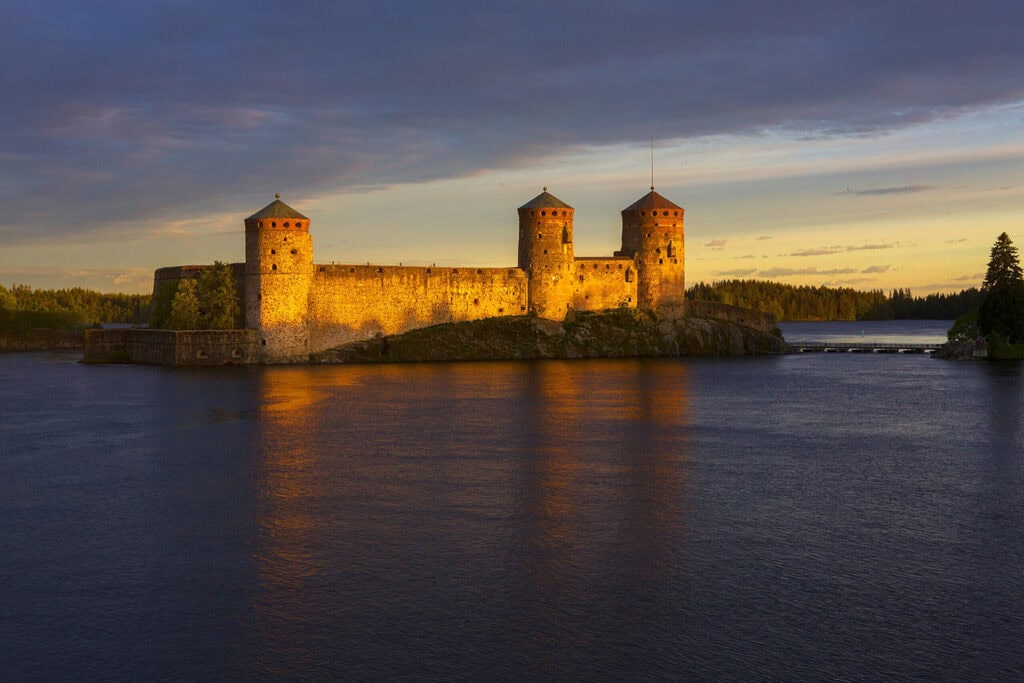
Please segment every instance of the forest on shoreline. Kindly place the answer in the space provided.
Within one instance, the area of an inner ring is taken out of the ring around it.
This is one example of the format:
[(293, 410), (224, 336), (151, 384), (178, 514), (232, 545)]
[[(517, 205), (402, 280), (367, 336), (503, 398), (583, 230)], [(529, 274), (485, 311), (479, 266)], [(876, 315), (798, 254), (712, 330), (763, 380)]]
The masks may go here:
[(726, 280), (708, 284), (698, 283), (687, 289), (687, 299), (711, 301), (771, 313), (780, 321), (822, 321), (916, 319), (953, 320), (970, 311), (978, 308), (985, 296), (978, 288), (968, 288), (956, 293), (932, 294), (922, 297), (914, 297), (910, 290), (897, 289), (888, 294), (881, 290), (862, 291), (849, 288), (798, 286), (759, 280)]

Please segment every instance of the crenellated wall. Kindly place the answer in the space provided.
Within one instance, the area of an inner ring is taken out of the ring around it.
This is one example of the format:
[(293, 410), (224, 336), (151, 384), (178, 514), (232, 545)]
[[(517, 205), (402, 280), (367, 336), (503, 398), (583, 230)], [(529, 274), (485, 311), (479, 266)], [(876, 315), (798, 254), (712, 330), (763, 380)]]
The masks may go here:
[(525, 272), (517, 268), (454, 268), (359, 265), (315, 265), (309, 291), (308, 308), (309, 350), (313, 353), (355, 340), (399, 333), (418, 328), (438, 324), (526, 314), (528, 281)]

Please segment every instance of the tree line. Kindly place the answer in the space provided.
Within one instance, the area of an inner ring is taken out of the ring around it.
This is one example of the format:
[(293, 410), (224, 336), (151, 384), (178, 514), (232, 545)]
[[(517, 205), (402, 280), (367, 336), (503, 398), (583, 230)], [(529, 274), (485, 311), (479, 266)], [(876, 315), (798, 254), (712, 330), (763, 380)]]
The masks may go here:
[(25, 284), (14, 284), (9, 288), (0, 284), (0, 329), (19, 331), (32, 328), (70, 329), (106, 322), (127, 323), (144, 323), (148, 318), (151, 296), (144, 294), (102, 293), (78, 287), (62, 289), (35, 289)]
[(914, 297), (909, 289), (895, 289), (888, 295), (881, 289), (865, 291), (848, 288), (836, 288), (821, 286), (799, 286), (760, 280), (740, 280), (735, 279), (710, 283), (697, 283), (687, 290), (687, 299), (718, 302), (771, 313), (779, 320), (804, 321), (918, 319), (953, 319), (979, 306), (984, 294), (976, 288), (969, 288), (956, 293), (942, 294), (930, 294), (924, 297)]

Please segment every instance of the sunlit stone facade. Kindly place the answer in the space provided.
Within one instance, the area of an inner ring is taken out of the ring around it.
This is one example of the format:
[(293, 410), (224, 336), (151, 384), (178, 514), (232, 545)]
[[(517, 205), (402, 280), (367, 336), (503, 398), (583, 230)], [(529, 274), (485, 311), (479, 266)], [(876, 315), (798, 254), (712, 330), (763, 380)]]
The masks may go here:
[[(610, 257), (576, 257), (574, 253), (574, 208), (545, 191), (519, 208), (519, 244), (516, 268), (416, 267), (314, 263), (310, 219), (278, 199), (245, 220), (245, 264), (234, 264), (236, 272), (244, 273), (242, 290), (247, 328), (259, 331), (260, 359), (266, 362), (297, 360), (347, 342), (395, 334), (436, 324), (529, 314), (560, 321), (573, 311), (594, 311), (615, 308), (640, 308), (668, 318), (682, 315), (684, 294), (683, 209), (652, 191), (622, 212), (622, 248)], [(199, 275), (200, 267), (160, 268), (155, 282)]]

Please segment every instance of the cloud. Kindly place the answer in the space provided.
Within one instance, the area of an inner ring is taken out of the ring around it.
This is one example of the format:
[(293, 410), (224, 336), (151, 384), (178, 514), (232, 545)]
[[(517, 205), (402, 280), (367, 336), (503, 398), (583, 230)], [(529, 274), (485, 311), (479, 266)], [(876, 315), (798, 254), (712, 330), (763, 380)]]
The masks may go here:
[(756, 238), (758, 240), (756, 241), (761, 241), (773, 239), (772, 238), (771, 236), (760, 236)]
[(719, 271), (715, 275), (727, 277), (748, 277), (757, 272), (756, 269), (733, 269), (735, 270)]
[(884, 273), (889, 271), (891, 267), (890, 265), (871, 265), (859, 272), (867, 274), (870, 273)]
[(901, 186), (877, 188), (864, 190), (855, 190), (847, 187), (844, 191), (835, 194), (840, 195), (869, 196), (910, 194), (928, 191), (934, 189), (934, 186), (924, 185), (910, 185), (908, 186)]
[(890, 249), (899, 246), (899, 243), (890, 243), (888, 244), (872, 244), (860, 245), (834, 246), (811, 248), (791, 253), (786, 255), (797, 257), (830, 255), (856, 251)]
[(737, 256), (733, 258), (740, 260), (749, 259), (755, 259), (756, 257), (752, 254), (745, 254), (747, 255)]
[(813, 248), (791, 253), (789, 256), (812, 256), (829, 255), (846, 251), (841, 247), (823, 247), (819, 248)]
[(704, 246), (713, 249), (720, 250), (726, 246), (727, 241), (722, 239), (714, 239), (704, 244)]
[[(770, 8), (756, 0), (697, 3), (644, 0), (623, 13), (619, 4), (572, 0), (492, 5), (398, 0), (371, 7), (362, 3), (311, 3), (300, 12), (289, 6), (240, 2), (90, 3), (73, 12), (55, 0), (21, 3), (9, 12), (0, 85), (9, 96), (0, 111), (1, 230), (8, 243), (90, 233), (104, 226), (128, 233), (140, 219), (180, 219), (256, 206), (278, 189), (296, 200), (369, 187), (455, 177), (553, 159), (584, 148), (635, 143), (652, 134), (664, 140), (783, 131), (809, 136), (869, 135), (1020, 100), (1024, 42), (1018, 38), (1024, 7), (1016, 3), (966, 3), (961, 0), (934, 0), (924, 13), (917, 3), (829, 3), (801, 0)], [(910, 185), (854, 191), (861, 195), (924, 192), (929, 186)]]
[(967, 275), (954, 278), (954, 281), (959, 282), (972, 282), (979, 283), (983, 281), (985, 274), (983, 273), (978, 273), (971, 275)]
[(967, 238), (956, 238), (958, 239), (954, 239), (946, 240), (943, 242), (946, 244), (956, 244), (966, 242), (968, 241)]
[(757, 272), (758, 276), (772, 279), (776, 278), (807, 275), (826, 275), (826, 276), (856, 273), (858, 271), (853, 268), (844, 268), (824, 270), (819, 270), (814, 267), (798, 269), (790, 268), (777, 267)]

